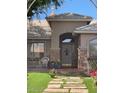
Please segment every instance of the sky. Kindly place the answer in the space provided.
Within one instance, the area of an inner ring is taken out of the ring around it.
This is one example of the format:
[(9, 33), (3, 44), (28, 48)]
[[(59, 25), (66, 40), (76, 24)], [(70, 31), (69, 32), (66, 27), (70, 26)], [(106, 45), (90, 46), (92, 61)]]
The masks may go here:
[[(62, 6), (60, 7), (56, 10), (54, 10), (55, 15), (56, 14), (67, 13), (68, 12), (75, 13), (79, 14), (94, 17), (92, 18), (97, 19), (97, 10), (95, 6), (89, 1), (91, 0), (65, 0)], [(41, 16), (40, 14), (40, 19), (44, 19), (45, 17), (45, 16), (43, 13)], [(47, 14), (48, 15), (50, 15), (51, 11), (51, 9), (48, 9)]]

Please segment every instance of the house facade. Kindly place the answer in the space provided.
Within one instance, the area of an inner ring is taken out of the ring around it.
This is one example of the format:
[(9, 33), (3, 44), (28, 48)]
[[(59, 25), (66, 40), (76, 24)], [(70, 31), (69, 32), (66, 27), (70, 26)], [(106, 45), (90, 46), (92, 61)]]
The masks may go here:
[[(49, 61), (56, 62), (61, 62), (63, 68), (64, 67), (69, 67), (67, 68), (73, 67), (71, 68), (85, 69), (85, 67), (89, 67), (87, 65), (87, 58), (91, 56), (92, 52), (91, 54), (90, 45), (93, 42), (95, 42), (94, 46), (96, 44), (97, 32), (97, 26), (96, 22), (91, 21), (93, 20), (92, 17), (88, 16), (81, 15), (73, 13), (63, 13), (65, 14), (61, 14), (57, 15), (53, 14), (45, 18), (48, 25), (43, 27), (39, 26), (37, 27), (38, 31), (36, 31), (35, 26), (31, 26), (28, 28), (30, 28), (27, 34), (28, 34), (27, 43), (28, 47), (27, 50), (29, 62), (30, 65), (31, 63), (30, 59), (31, 60), (36, 60), (32, 62), (39, 64), (38, 63), (39, 61), (42, 57), (48, 57), (49, 59)], [(94, 57), (96, 54), (96, 52), (94, 52)], [(37, 54), (37, 58), (36, 56)], [(35, 30), (32, 30), (33, 29)]]

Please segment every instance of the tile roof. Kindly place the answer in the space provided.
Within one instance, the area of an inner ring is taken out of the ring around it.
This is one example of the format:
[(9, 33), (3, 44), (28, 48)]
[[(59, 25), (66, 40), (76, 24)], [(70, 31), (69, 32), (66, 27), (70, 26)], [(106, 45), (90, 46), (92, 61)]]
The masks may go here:
[(29, 22), (28, 20), (27, 23), (27, 27), (29, 30), (30, 26), (35, 27), (40, 27), (40, 28), (45, 30), (43, 31), (51, 31), (51, 29), (48, 22), (46, 21), (48, 20), (39, 20), (35, 19), (37, 20), (33, 20)]
[(28, 31), (27, 34), (27, 39), (50, 39), (51, 37), (51, 32), (47, 32), (41, 31), (43, 32), (32, 31)]
[(97, 22), (93, 20), (94, 21), (90, 21), (92, 22), (88, 25), (76, 28), (74, 32), (75, 33), (96, 33), (97, 31)]
[(55, 16), (50, 16), (46, 17), (47, 20), (52, 19), (90, 19), (91, 21), (92, 17), (78, 14), (74, 13), (62, 13), (64, 14), (53, 15)]
[(30, 39), (49, 39), (51, 36), (51, 29), (47, 21), (45, 20), (33, 20), (29, 22), (29, 20), (27, 24), (28, 24), (27, 27), (27, 38)]

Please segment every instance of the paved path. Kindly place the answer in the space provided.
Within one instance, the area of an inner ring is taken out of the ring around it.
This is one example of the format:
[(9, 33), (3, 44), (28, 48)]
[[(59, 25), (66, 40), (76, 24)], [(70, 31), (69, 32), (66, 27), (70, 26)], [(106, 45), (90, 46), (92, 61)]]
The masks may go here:
[(88, 90), (83, 82), (83, 81), (84, 80), (79, 77), (64, 77), (58, 76), (58, 77), (49, 82), (48, 86), (44, 91), (43, 93), (88, 93)]

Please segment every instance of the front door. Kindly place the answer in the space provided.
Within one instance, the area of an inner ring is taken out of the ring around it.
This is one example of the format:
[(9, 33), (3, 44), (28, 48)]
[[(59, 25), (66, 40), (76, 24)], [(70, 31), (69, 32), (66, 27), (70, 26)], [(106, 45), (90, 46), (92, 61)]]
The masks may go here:
[(73, 59), (73, 54), (74, 48), (72, 43), (68, 43), (66, 44), (62, 44), (61, 50), (61, 54), (62, 66), (65, 67), (72, 67)]

